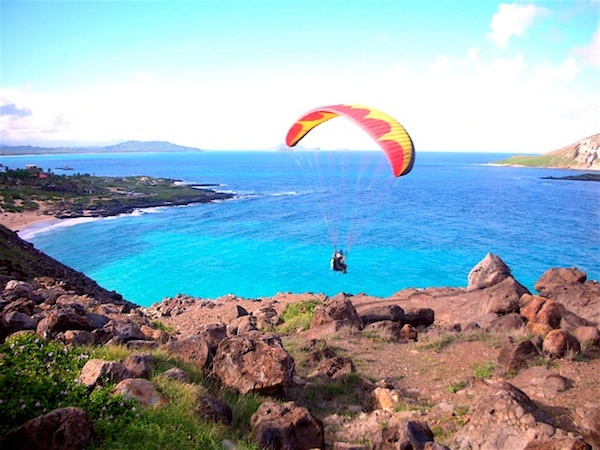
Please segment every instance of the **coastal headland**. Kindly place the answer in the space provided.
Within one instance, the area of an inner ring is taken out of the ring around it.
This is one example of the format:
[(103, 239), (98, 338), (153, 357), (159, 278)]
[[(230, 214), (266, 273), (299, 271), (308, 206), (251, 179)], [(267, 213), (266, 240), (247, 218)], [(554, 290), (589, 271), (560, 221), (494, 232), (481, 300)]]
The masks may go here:
[(0, 223), (13, 231), (18, 230), (43, 222), (69, 218), (94, 217), (104, 217), (130, 213), (137, 209), (170, 206), (176, 206), (230, 199), (235, 195), (208, 189), (213, 186), (185, 184), (178, 180), (140, 176), (116, 177), (100, 177), (83, 174), (63, 175), (34, 166), (23, 169), (6, 169), (0, 173)]

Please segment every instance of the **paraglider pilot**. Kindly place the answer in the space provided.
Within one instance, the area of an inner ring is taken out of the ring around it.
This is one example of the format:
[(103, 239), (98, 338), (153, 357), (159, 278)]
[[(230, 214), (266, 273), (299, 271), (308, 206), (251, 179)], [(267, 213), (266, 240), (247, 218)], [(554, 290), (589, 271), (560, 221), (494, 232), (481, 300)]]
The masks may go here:
[(347, 271), (347, 266), (345, 260), (346, 258), (344, 254), (342, 249), (338, 250), (335, 250), (331, 261), (331, 267), (334, 271), (338, 271), (344, 273), (348, 272)]

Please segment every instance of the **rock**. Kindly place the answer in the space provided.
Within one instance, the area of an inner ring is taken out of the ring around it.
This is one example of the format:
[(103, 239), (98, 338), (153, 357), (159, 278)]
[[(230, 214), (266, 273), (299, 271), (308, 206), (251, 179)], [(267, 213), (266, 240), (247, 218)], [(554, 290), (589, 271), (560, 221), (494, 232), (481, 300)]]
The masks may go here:
[(525, 370), (520, 373), (512, 380), (512, 384), (523, 391), (526, 395), (540, 399), (552, 399), (557, 393), (568, 389), (569, 384), (568, 380), (557, 373), (544, 366), (535, 366)]
[(405, 309), (404, 316), (404, 322), (415, 327), (423, 326), (427, 327), (433, 324), (435, 319), (435, 313), (433, 309), (429, 308), (414, 308), (410, 309)]
[(392, 449), (424, 449), (427, 443), (433, 443), (434, 439), (434, 434), (426, 423), (415, 421), (403, 421), (391, 426), (381, 427), (372, 434), (370, 438), (371, 444), (371, 449), (383, 450)]
[(221, 342), (214, 357), (212, 373), (219, 379), (224, 386), (233, 388), (242, 394), (253, 392), (268, 394), (280, 392), (292, 383), (295, 372), (294, 358), (283, 348), (280, 338), (270, 333), (250, 332), (244, 335), (231, 337)]
[(147, 338), (144, 334), (136, 324), (130, 321), (124, 320), (111, 320), (102, 328), (107, 331), (117, 338), (119, 342), (126, 342), (132, 340), (144, 340)]
[(580, 343), (580, 344), (583, 349), (595, 347), (597, 348), (600, 347), (600, 331), (598, 328), (590, 326), (579, 326), (573, 330), (572, 334)]
[(259, 329), (269, 330), (283, 323), (274, 307), (269, 305), (266, 305), (255, 310), (252, 314), (256, 319), (256, 324)]
[(309, 374), (309, 377), (315, 377), (324, 376), (329, 378), (336, 379), (344, 375), (356, 372), (355, 366), (352, 360), (347, 357), (335, 356), (335, 357), (326, 359), (319, 364), (316, 370)]
[(29, 316), (33, 315), (34, 311), (35, 305), (34, 301), (26, 298), (20, 298), (10, 303), (2, 310), (5, 314), (14, 311), (20, 312)]
[(362, 331), (363, 335), (376, 334), (379, 338), (390, 341), (399, 341), (401, 332), (402, 324), (398, 322), (389, 320), (381, 320), (383, 321), (370, 322), (364, 327)]
[(252, 437), (262, 448), (273, 449), (287, 449), (302, 450), (321, 449), (324, 445), (324, 436), (322, 423), (311, 415), (306, 408), (297, 406), (292, 402), (281, 404), (273, 402), (264, 402), (252, 416), (250, 422)]
[(600, 404), (586, 403), (577, 409), (577, 412), (580, 417), (578, 423), (582, 433), (588, 442), (595, 446), (594, 449), (600, 448)]
[(177, 381), (184, 382), (189, 382), (189, 379), (185, 372), (177, 367), (172, 367), (174, 368), (169, 369), (162, 373), (162, 375), (170, 379), (179, 380)]
[(122, 359), (121, 363), (129, 373), (131, 378), (145, 378), (149, 379), (156, 364), (156, 359), (153, 354), (145, 353), (128, 356)]
[(39, 321), (37, 321), (26, 314), (16, 311), (12, 311), (4, 316), (4, 320), (6, 324), (7, 334), (11, 334), (18, 331), (25, 330), (36, 330)]
[(469, 290), (484, 289), (495, 285), (501, 282), (512, 274), (509, 268), (498, 256), (488, 253), (470, 272), (468, 276), (468, 284), (467, 289)]
[(567, 437), (557, 438), (530, 442), (523, 450), (592, 450), (592, 446), (579, 438)]
[(159, 407), (166, 406), (168, 402), (166, 398), (158, 392), (151, 381), (141, 378), (127, 378), (118, 383), (113, 390), (113, 394), (117, 394), (128, 399), (134, 399), (138, 401), (143, 405), (147, 407)]
[(90, 359), (83, 367), (77, 381), (82, 384), (88, 387), (92, 387), (103, 381), (117, 382), (129, 377), (129, 373), (125, 367), (120, 362), (101, 360), (103, 359)]
[(400, 341), (403, 342), (407, 342), (412, 341), (417, 342), (418, 340), (418, 333), (416, 329), (413, 325), (407, 323), (407, 324), (403, 325), (403, 326), (400, 331)]
[(568, 310), (573, 312), (597, 326), (600, 322), (600, 283), (592, 280), (586, 280), (587, 277), (585, 273), (576, 268), (556, 268), (550, 269), (544, 273), (540, 279), (535, 283), (534, 287), (542, 295), (563, 304)]
[(302, 363), (305, 367), (310, 368), (316, 367), (324, 360), (337, 357), (337, 354), (330, 348), (325, 340), (315, 339), (311, 339), (302, 349), (302, 351), (310, 352), (309, 353)]
[(243, 307), (240, 305), (236, 305), (233, 310), (229, 313), (227, 317), (229, 323), (235, 319), (245, 316), (249, 315), (248, 311)]
[(404, 316), (404, 311), (399, 305), (377, 305), (373, 306), (369, 306), (356, 309), (362, 322), (365, 326), (369, 324), (382, 321), (403, 322)]
[(526, 321), (524, 317), (517, 313), (510, 313), (505, 315), (499, 316), (494, 320), (490, 322), (486, 329), (487, 331), (494, 332), (504, 332), (516, 330), (520, 329), (524, 327), (526, 323)]
[(232, 423), (233, 417), (232, 411), (225, 401), (217, 397), (207, 394), (200, 397), (198, 401), (198, 406), (195, 410), (201, 418), (207, 421), (229, 425)]
[(520, 314), (532, 323), (539, 323), (548, 325), (550, 328), (555, 329), (560, 327), (561, 320), (567, 311), (563, 305), (555, 301), (538, 295), (524, 294), (520, 300)]
[(333, 322), (337, 322), (345, 326), (360, 330), (363, 326), (362, 322), (355, 308), (352, 303), (348, 294), (342, 293), (328, 299), (322, 304), (317, 306), (314, 310), (314, 315), (311, 323), (310, 328), (315, 328), (321, 325)]
[(479, 291), (478, 306), (478, 315), (482, 315), (490, 313), (496, 313), (501, 315), (519, 311), (519, 300), (522, 295), (529, 292), (527, 288), (518, 283), (513, 277), (507, 277), (500, 282), (492, 286)]
[(498, 363), (505, 372), (516, 372), (527, 367), (530, 361), (538, 352), (534, 345), (530, 340), (517, 343), (509, 336), (503, 343), (498, 358)]
[(545, 354), (552, 358), (562, 358), (566, 356), (573, 356), (580, 353), (581, 350), (579, 341), (567, 331), (563, 330), (552, 330), (544, 337), (542, 348)]
[(199, 327), (197, 334), (203, 337), (209, 346), (211, 353), (214, 354), (220, 342), (228, 337), (227, 326), (223, 323), (213, 323), (209, 324), (206, 324)]
[(0, 439), (0, 448), (15, 450), (31, 450), (35, 449), (56, 450), (83, 450), (91, 444), (94, 436), (93, 423), (87, 412), (80, 408), (72, 407), (57, 409), (28, 421), (17, 429), (11, 431)]
[(525, 393), (506, 382), (491, 383), (488, 391), (483, 393), (473, 410), (469, 422), (457, 431), (453, 439), (451, 447), (456, 450), (479, 449), (522, 449), (532, 441), (555, 437), (560, 437), (561, 432), (550, 424), (550, 419)]
[(168, 342), (162, 347), (168, 352), (177, 358), (185, 362), (188, 362), (194, 365), (201, 371), (206, 371), (209, 369), (210, 357), (210, 348), (204, 337), (197, 335), (192, 335), (182, 339)]
[(94, 334), (88, 331), (78, 330), (66, 330), (63, 335), (63, 340), (66, 344), (75, 346), (80, 345), (94, 345), (96, 342)]
[(402, 394), (396, 389), (387, 388), (378, 386), (372, 391), (373, 399), (372, 404), (374, 409), (392, 410), (398, 406), (403, 400)]
[(44, 339), (53, 339), (58, 333), (70, 330), (78, 330), (91, 331), (94, 329), (89, 319), (86, 317), (75, 312), (69, 308), (57, 309), (49, 312), (38, 324), (35, 332)]
[(230, 336), (239, 335), (247, 333), (251, 331), (258, 331), (257, 321), (256, 317), (249, 315), (245, 315), (231, 321), (227, 327), (227, 331)]

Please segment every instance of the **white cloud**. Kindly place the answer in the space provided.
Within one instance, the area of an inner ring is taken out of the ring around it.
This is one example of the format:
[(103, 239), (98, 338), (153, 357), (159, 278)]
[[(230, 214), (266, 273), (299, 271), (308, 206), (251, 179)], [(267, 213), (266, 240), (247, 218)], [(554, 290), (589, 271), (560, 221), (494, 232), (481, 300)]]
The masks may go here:
[(600, 25), (595, 31), (592, 37), (591, 42), (587, 45), (579, 48), (575, 50), (576, 54), (582, 57), (582, 58), (590, 67), (600, 68)]
[[(557, 65), (528, 60), (519, 54), (513, 58), (484, 59), (479, 53), (470, 51), (462, 57), (438, 56), (424, 66), (409, 60), (399, 61), (395, 66), (351, 77), (329, 72), (322, 76), (315, 72), (273, 72), (269, 76), (197, 81), (193, 83), (161, 79), (148, 73), (114, 86), (63, 96), (28, 90), (4, 89), (1, 102), (32, 113), (27, 116), (1, 116), (2, 141), (8, 143), (49, 140), (67, 142), (105, 143), (117, 140), (166, 140), (179, 144), (208, 149), (266, 149), (283, 142), (288, 128), (296, 118), (313, 107), (345, 102), (366, 104), (382, 110), (399, 119), (411, 133), (418, 150), (528, 152), (546, 152), (597, 132), (600, 115), (596, 88), (583, 86), (579, 79), (580, 67), (572, 57)], [(326, 148), (375, 148), (361, 130), (338, 118), (310, 133), (302, 144)]]
[(527, 28), (531, 26), (535, 18), (547, 12), (544, 8), (538, 7), (533, 4), (524, 5), (512, 4), (499, 4), (498, 11), (492, 18), (491, 27), (491, 32), (486, 36), (503, 48), (506, 46), (510, 38), (514, 36), (523, 36)]

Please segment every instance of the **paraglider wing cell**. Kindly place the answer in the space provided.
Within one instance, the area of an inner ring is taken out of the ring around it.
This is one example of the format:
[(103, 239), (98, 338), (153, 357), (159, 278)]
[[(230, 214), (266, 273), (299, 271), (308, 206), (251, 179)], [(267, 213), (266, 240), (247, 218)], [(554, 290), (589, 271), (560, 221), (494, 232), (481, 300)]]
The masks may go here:
[(414, 148), (412, 140), (402, 125), (392, 117), (380, 111), (369, 107), (358, 105), (341, 104), (317, 108), (308, 112), (295, 122), (289, 130), (286, 139), (286, 145), (293, 147), (309, 132), (317, 126), (337, 116), (343, 116), (360, 126), (377, 142), (386, 155), (391, 166), (394, 175), (398, 177), (408, 174), (412, 169), (414, 162)]

